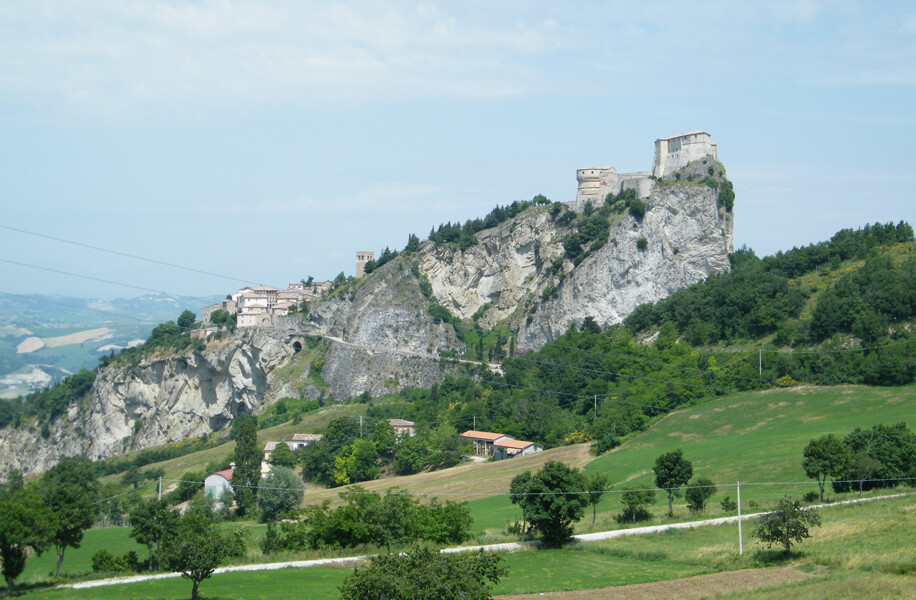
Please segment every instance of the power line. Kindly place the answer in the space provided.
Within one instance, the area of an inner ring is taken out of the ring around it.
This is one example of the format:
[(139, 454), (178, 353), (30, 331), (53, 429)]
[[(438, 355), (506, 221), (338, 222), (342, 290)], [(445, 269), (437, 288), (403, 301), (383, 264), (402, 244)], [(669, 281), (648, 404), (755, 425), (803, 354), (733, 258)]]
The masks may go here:
[(191, 272), (243, 283), (250, 284), (255, 282), (224, 275), (168, 262), (101, 247), (74, 241), (58, 237), (0, 224), (0, 228), (55, 241), (120, 256), (179, 269)]
[(173, 295), (163, 291), (159, 290), (111, 280), (85, 275), (70, 272), (11, 260), (0, 258), (0, 262), (6, 263), (29, 268), (49, 272), (66, 275), (79, 278), (115, 285), (131, 288), (143, 291)]

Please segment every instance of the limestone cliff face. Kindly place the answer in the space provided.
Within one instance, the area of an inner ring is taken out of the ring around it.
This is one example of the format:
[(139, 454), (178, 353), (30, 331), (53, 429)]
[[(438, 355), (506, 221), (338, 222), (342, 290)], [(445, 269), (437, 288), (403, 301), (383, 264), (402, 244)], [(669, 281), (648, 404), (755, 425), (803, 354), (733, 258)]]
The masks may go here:
[[(562, 334), (572, 324), (579, 324), (589, 315), (602, 325), (619, 323), (640, 304), (657, 301), (712, 274), (729, 270), (728, 254), (733, 251), (732, 215), (716, 206), (717, 191), (705, 186), (686, 184), (657, 188), (647, 200), (647, 213), (639, 220), (625, 212), (611, 226), (609, 241), (577, 266), (564, 258), (563, 238), (570, 233), (545, 209), (530, 209), (511, 222), (478, 234), (479, 243), (462, 252), (425, 241), (418, 258), (420, 269), (430, 279), (436, 299), (456, 315), (467, 319), (483, 308), (480, 324), (488, 327), (502, 320), (518, 333), (518, 350), (534, 350)], [(550, 268), (558, 258), (563, 263), (559, 271)], [(641, 237), (647, 241), (644, 249), (637, 247)]]
[(375, 396), (399, 390), (405, 387), (427, 387), (441, 378), (442, 372), (439, 360), (439, 351), (456, 347), (457, 341), (452, 327), (436, 323), (428, 313), (430, 301), (420, 290), (419, 281), (409, 261), (398, 258), (318, 305), (300, 329), (305, 333), (322, 336), (332, 341), (320, 373), (336, 399), (356, 396), (366, 391)]
[(134, 367), (113, 366), (100, 371), (90, 397), (81, 406), (71, 405), (67, 417), (55, 421), (46, 440), (37, 431), (6, 429), (0, 430), (0, 472), (18, 469), (25, 474), (43, 472), (64, 456), (81, 455), (94, 459), (110, 457), (132, 449), (141, 449), (221, 430), (237, 415), (256, 411), (259, 405), (285, 395), (282, 382), (275, 382), (272, 374), (277, 366), (287, 361), (293, 353), (285, 336), (263, 331), (258, 331), (212, 345), (203, 353), (191, 352), (165, 357), (147, 357)]

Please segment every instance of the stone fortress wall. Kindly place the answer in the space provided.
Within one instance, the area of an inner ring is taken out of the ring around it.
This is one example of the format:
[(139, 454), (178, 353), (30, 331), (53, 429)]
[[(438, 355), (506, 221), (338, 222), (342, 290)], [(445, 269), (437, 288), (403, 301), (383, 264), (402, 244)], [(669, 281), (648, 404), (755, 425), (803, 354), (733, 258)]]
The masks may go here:
[(638, 198), (648, 198), (656, 186), (653, 177), (666, 178), (693, 161), (710, 156), (717, 158), (716, 144), (711, 142), (709, 134), (700, 130), (663, 138), (655, 140), (655, 155), (651, 172), (618, 173), (614, 167), (589, 167), (577, 170), (578, 190), (576, 200), (571, 204), (575, 210), (581, 211), (588, 200), (595, 206), (602, 204), (608, 193), (619, 194), (622, 190), (634, 189)]

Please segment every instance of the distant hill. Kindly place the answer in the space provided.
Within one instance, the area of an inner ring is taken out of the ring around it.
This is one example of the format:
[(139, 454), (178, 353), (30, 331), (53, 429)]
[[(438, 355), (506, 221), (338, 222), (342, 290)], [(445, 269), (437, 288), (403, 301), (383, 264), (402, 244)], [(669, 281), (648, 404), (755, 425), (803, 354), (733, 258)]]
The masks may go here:
[(0, 397), (14, 397), (57, 382), (69, 373), (96, 366), (100, 356), (146, 339), (155, 325), (161, 322), (176, 319), (185, 308), (199, 314), (201, 307), (218, 301), (221, 297), (179, 297), (162, 294), (150, 294), (134, 298), (92, 299), (61, 296), (2, 294), (0, 298)]

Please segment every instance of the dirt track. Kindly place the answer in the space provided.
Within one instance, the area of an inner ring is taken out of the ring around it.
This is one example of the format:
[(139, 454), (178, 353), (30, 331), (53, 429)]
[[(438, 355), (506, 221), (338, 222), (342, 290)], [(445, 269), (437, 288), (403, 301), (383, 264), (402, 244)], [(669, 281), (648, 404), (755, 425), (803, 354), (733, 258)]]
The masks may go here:
[(711, 597), (719, 594), (753, 590), (758, 588), (778, 585), (786, 582), (809, 578), (812, 574), (803, 572), (793, 567), (783, 567), (768, 569), (749, 569), (696, 576), (687, 578), (672, 580), (588, 590), (498, 596), (499, 600), (537, 600), (541, 598), (557, 600), (685, 600)]

